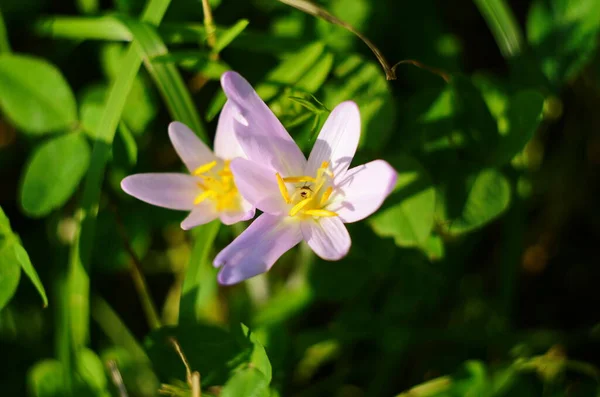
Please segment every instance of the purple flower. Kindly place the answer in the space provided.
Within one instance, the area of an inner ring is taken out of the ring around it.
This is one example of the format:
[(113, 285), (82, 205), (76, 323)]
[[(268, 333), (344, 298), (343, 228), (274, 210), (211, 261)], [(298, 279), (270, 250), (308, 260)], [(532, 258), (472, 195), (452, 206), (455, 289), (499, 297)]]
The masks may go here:
[(397, 173), (387, 162), (380, 160), (349, 168), (360, 138), (360, 116), (358, 106), (353, 102), (343, 102), (334, 109), (322, 129), (307, 161), (302, 152), (275, 116), (246, 80), (236, 73), (228, 72), (222, 76), (222, 85), (230, 103), (236, 112), (234, 126), (237, 137), (247, 157), (233, 160), (230, 166), (240, 193), (251, 203), (263, 212), (250, 226), (215, 258), (214, 265), (222, 268), (218, 277), (220, 284), (231, 285), (267, 271), (281, 255), (304, 239), (318, 256), (326, 260), (338, 260), (347, 254), (351, 245), (351, 239), (344, 224), (362, 220), (377, 210), (396, 185)]
[(255, 208), (238, 193), (230, 167), (231, 160), (245, 155), (234, 133), (234, 107), (228, 102), (224, 107), (219, 119), (214, 144), (215, 154), (187, 126), (179, 122), (172, 122), (169, 126), (169, 136), (174, 148), (191, 174), (175, 173), (150, 173), (130, 175), (122, 180), (121, 187), (127, 193), (150, 204), (171, 209), (191, 211), (181, 224), (182, 229), (187, 230), (218, 218), (225, 224), (229, 225), (241, 221), (250, 219), (254, 216)]

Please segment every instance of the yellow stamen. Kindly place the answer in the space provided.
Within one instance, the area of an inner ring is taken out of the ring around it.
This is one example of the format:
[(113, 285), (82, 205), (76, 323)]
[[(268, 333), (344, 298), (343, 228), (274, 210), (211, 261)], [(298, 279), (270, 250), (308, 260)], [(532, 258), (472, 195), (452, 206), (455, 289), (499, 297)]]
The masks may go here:
[(290, 199), (289, 193), (285, 184), (285, 180), (281, 177), (279, 173), (276, 173), (277, 181), (280, 192), (286, 203), (289, 204), (291, 203), (291, 197)]
[(283, 181), (287, 183), (291, 183), (308, 182), (312, 182), (312, 183), (316, 182), (316, 179), (312, 177), (308, 176), (300, 176), (298, 177), (289, 177), (283, 178)]
[(312, 216), (323, 217), (334, 217), (338, 216), (338, 214), (334, 212), (326, 210), (320, 209), (315, 209), (311, 210), (308, 210), (304, 211), (304, 214)]
[(313, 200), (309, 199), (305, 199), (296, 204), (290, 211), (289, 214), (289, 216), (295, 216), (298, 212), (309, 204)]
[(322, 196), (320, 202), (319, 206), (322, 207), (323, 207), (330, 197), (333, 191), (333, 189), (330, 185), (330, 187), (328, 187)]
[(214, 168), (217, 164), (216, 160), (213, 161), (200, 166), (194, 170), (192, 174), (198, 176), (207, 172)]
[(208, 191), (205, 191), (196, 197), (194, 201), (194, 205), (197, 205), (201, 203), (208, 198), (212, 196), (214, 196), (214, 192), (210, 190), (206, 190)]

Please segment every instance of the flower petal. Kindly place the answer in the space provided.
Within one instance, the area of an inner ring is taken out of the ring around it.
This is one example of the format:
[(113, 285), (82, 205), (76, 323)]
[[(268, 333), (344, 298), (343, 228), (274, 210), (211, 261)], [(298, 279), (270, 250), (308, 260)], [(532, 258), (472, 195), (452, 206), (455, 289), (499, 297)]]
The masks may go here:
[(385, 199), (393, 190), (395, 186), (397, 178), (397, 173), (388, 163), (382, 160), (376, 160), (353, 168), (349, 170), (343, 175), (336, 178), (334, 182), (335, 186), (334, 194), (332, 200), (332, 204), (328, 205), (326, 209), (336, 212), (344, 223), (349, 223), (358, 221), (367, 217), (376, 211), (382, 204)]
[(268, 271), (276, 261), (287, 251), (296, 245), (303, 239), (298, 222), (290, 221), (283, 217), (274, 216), (267, 214), (262, 214), (241, 234), (229, 245), (222, 250), (216, 257), (213, 266), (222, 268), (218, 276), (219, 283), (226, 285), (231, 285)]
[(230, 168), (234, 176), (234, 180), (237, 188), (241, 195), (253, 205), (257, 208), (266, 213), (273, 215), (279, 215), (286, 211), (285, 202), (279, 190), (275, 171), (253, 161), (237, 158), (231, 162)]
[(177, 153), (190, 172), (192, 172), (202, 165), (215, 160), (215, 156), (212, 152), (200, 139), (192, 130), (182, 123), (178, 122), (171, 122), (168, 127), (170, 140)]
[(314, 252), (320, 257), (325, 260), (339, 260), (347, 254), (351, 245), (351, 241), (349, 233), (339, 217), (324, 217), (313, 220), (305, 221), (301, 223), (301, 228), (303, 237)]
[(301, 151), (277, 118), (245, 79), (235, 72), (228, 72), (222, 75), (221, 82), (224, 90), (230, 102), (234, 104), (237, 111), (235, 118), (234, 128), (239, 141), (248, 159), (259, 162), (276, 170), (285, 176), (301, 175), (306, 165), (306, 159)]
[(219, 117), (216, 132), (214, 144), (214, 152), (220, 159), (229, 160), (239, 157), (246, 158), (245, 154), (235, 134), (234, 127), (236, 108), (231, 102), (227, 102), (223, 108)]
[(204, 202), (194, 207), (191, 212), (181, 223), (181, 228), (184, 230), (189, 230), (197, 226), (208, 223), (212, 221), (218, 217), (213, 204), (209, 202)]
[(123, 179), (121, 183), (122, 189), (130, 195), (150, 204), (161, 207), (178, 210), (191, 210), (194, 206), (194, 199), (199, 193), (199, 189), (197, 185), (197, 179), (190, 175), (174, 173), (147, 173), (145, 174), (137, 174), (129, 176)]
[(335, 107), (326, 121), (321, 130), (309, 157), (305, 175), (314, 175), (323, 162), (326, 161), (330, 163), (330, 167), (335, 175), (343, 174), (348, 168), (353, 158), (357, 148), (360, 137), (361, 122), (359, 109), (355, 102), (349, 101), (342, 103)]
[(255, 214), (255, 207), (246, 200), (242, 198), (241, 201), (241, 206), (242, 208), (238, 211), (234, 211), (220, 212), (219, 216), (223, 224), (227, 225), (231, 225), (241, 221), (245, 221), (253, 218)]

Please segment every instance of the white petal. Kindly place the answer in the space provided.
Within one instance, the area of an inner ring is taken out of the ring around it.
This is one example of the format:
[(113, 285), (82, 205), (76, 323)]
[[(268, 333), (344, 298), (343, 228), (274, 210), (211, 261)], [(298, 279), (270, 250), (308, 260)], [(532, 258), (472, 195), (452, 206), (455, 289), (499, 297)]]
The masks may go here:
[(166, 208), (181, 210), (191, 210), (194, 206), (194, 200), (200, 191), (197, 185), (197, 179), (190, 175), (174, 173), (148, 173), (144, 174), (137, 174), (129, 176), (123, 179), (121, 183), (122, 189), (130, 195), (150, 204)]
[(354, 156), (359, 142), (361, 125), (359, 108), (354, 102), (348, 101), (340, 104), (333, 110), (322, 128), (309, 157), (305, 175), (314, 175), (317, 170), (325, 160), (330, 163), (330, 168), (335, 175), (342, 174), (347, 170)]
[(181, 228), (185, 230), (189, 230), (197, 226), (208, 223), (212, 221), (217, 218), (217, 214), (212, 203), (208, 202), (204, 202), (194, 207), (189, 215), (183, 220), (181, 224)]
[(332, 198), (332, 204), (326, 206), (328, 210), (336, 212), (344, 223), (349, 223), (358, 221), (367, 217), (376, 211), (382, 204), (385, 199), (393, 190), (395, 186), (397, 178), (397, 173), (388, 163), (382, 160), (376, 160), (353, 168), (349, 170), (343, 175), (339, 176), (334, 180), (335, 188)]
[(351, 245), (351, 241), (350, 236), (346, 228), (342, 222), (338, 217), (324, 217), (313, 220), (303, 221), (301, 227), (303, 237), (314, 252), (320, 257), (325, 260), (339, 260), (347, 254)]
[(268, 271), (276, 261), (287, 251), (296, 245), (303, 239), (298, 222), (290, 222), (284, 217), (279, 217), (266, 214), (262, 214), (240, 235), (217, 255), (214, 261), (214, 267), (222, 267), (218, 277), (219, 284), (231, 285)]
[(235, 107), (237, 111), (235, 118), (234, 128), (239, 141), (248, 159), (259, 162), (279, 172), (284, 176), (302, 175), (306, 164), (306, 160), (303, 154), (283, 126), (246, 80), (235, 72), (226, 72), (221, 79), (222, 87), (229, 100)]
[(228, 101), (223, 108), (219, 117), (215, 136), (214, 149), (215, 154), (220, 158), (226, 160), (230, 160), (239, 157), (246, 158), (245, 154), (235, 134), (234, 125), (236, 108)]
[(232, 160), (230, 167), (233, 174), (236, 187), (242, 196), (257, 208), (266, 213), (274, 215), (279, 215), (286, 211), (286, 204), (279, 190), (275, 171), (255, 162), (240, 158)]
[(216, 158), (212, 152), (200, 139), (192, 130), (185, 125), (179, 122), (171, 122), (168, 127), (170, 140), (177, 153), (190, 172), (192, 172), (199, 167), (216, 159)]
[(241, 201), (241, 209), (237, 211), (230, 211), (220, 212), (219, 216), (223, 224), (227, 225), (231, 225), (241, 221), (245, 221), (253, 218), (255, 214), (255, 207), (246, 200), (242, 198)]

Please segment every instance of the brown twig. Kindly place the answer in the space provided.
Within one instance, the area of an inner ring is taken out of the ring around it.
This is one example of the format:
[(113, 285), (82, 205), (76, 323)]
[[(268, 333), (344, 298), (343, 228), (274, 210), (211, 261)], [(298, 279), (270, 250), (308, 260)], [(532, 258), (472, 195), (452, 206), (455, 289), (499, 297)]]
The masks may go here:
[(383, 68), (386, 76), (386, 80), (397, 80), (396, 69), (398, 65), (407, 63), (429, 71), (442, 77), (447, 83), (449, 80), (449, 75), (441, 70), (428, 66), (420, 62), (412, 60), (407, 60), (401, 61), (392, 66), (388, 62), (379, 49), (365, 36), (348, 23), (336, 17), (324, 9), (306, 0), (278, 0), (283, 3), (293, 7), (313, 16), (320, 18), (328, 22), (342, 27), (355, 35), (367, 45), (373, 53)]
[(116, 363), (114, 360), (108, 360), (107, 364), (113, 383), (117, 389), (120, 397), (128, 397), (128, 394), (124, 384), (123, 379)]
[(175, 338), (171, 338), (170, 341), (183, 363), (185, 367), (186, 371), (186, 377), (188, 384), (191, 389), (192, 393), (192, 397), (201, 397), (200, 377), (200, 373), (196, 371), (192, 372), (189, 363), (178, 342)]

